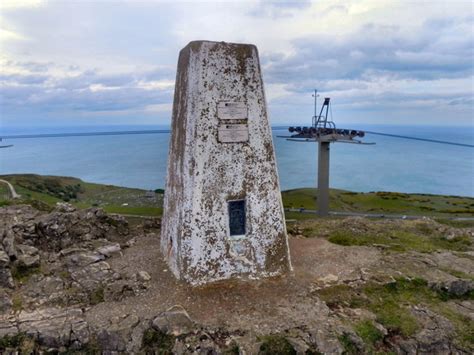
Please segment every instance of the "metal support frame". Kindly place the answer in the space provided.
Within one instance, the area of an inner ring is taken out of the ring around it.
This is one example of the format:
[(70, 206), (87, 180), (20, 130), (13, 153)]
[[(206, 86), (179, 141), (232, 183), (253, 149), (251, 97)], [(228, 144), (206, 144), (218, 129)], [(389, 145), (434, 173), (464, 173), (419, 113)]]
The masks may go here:
[(340, 142), (341, 143), (364, 144), (376, 144), (374, 143), (367, 143), (354, 139), (357, 137), (363, 138), (365, 134), (363, 131), (348, 129), (337, 129), (335, 124), (332, 120), (328, 120), (330, 98), (325, 98), (320, 110), (319, 116), (317, 113), (317, 100), (318, 94), (316, 89), (313, 94), (314, 100), (314, 114), (311, 127), (289, 127), (289, 132), (293, 134), (290, 136), (278, 136), (286, 139), (290, 141), (305, 142), (318, 142), (318, 163), (317, 196), (318, 214), (321, 216), (329, 216), (329, 173), (330, 151), (330, 143)]
[(329, 173), (330, 151), (330, 142), (326, 141), (318, 141), (318, 179), (317, 186), (318, 188), (317, 193), (318, 215), (323, 216), (329, 216)]

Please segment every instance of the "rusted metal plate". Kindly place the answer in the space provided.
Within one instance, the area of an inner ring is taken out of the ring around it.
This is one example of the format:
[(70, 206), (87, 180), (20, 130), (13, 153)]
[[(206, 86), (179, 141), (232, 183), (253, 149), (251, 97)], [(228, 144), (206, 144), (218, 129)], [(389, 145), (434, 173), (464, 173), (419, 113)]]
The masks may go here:
[(249, 138), (249, 132), (247, 124), (224, 124), (219, 126), (218, 131), (218, 141), (222, 143), (229, 143), (248, 142)]
[(245, 102), (236, 102), (222, 101), (218, 103), (217, 112), (218, 118), (223, 120), (238, 119), (248, 119), (248, 110), (247, 106)]

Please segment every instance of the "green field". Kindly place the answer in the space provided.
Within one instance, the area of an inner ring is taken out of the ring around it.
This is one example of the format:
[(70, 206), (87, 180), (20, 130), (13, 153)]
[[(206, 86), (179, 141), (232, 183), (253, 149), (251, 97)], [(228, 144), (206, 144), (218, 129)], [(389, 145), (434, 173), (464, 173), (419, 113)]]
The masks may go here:
[(10, 192), (6, 184), (2, 183), (0, 183), (0, 200), (5, 200), (9, 198), (10, 194)]
[[(56, 202), (66, 201), (80, 208), (98, 206), (111, 213), (150, 216), (160, 216), (162, 212), (163, 200), (163, 190), (158, 190), (154, 193), (139, 189), (91, 183), (70, 177), (44, 176), (29, 174), (5, 175), (0, 177), (10, 182), (22, 197), (20, 202), (27, 203), (34, 203), (45, 208), (52, 208)], [(330, 193), (330, 207), (332, 211), (349, 212), (395, 214), (429, 216), (441, 218), (454, 217), (474, 217), (474, 198), (450, 196), (385, 192), (356, 193), (348, 191), (332, 189)], [(311, 210), (315, 210), (317, 201), (316, 195), (317, 190), (313, 188), (305, 188), (281, 192), (285, 209), (291, 208)], [(314, 214), (286, 211), (286, 219), (309, 219), (316, 218)], [(0, 183), (0, 205), (11, 203), (6, 185)]]
[[(393, 192), (380, 192), (358, 193), (343, 190), (331, 189), (330, 194), (330, 209), (333, 211), (365, 213), (374, 213), (408, 215), (432, 216), (443, 217), (474, 217), (474, 198), (454, 196), (433, 195), (425, 194), (409, 194)], [(305, 188), (286, 191), (282, 192), (283, 202), (285, 208), (301, 208), (315, 210), (317, 201), (316, 195), (318, 190), (312, 188)], [(298, 211), (292, 213), (298, 215)]]
[[(45, 209), (54, 207), (57, 202), (68, 202), (79, 208), (86, 208), (94, 206), (98, 206), (111, 213), (151, 216), (160, 216), (162, 212), (163, 193), (150, 193), (145, 190), (108, 185), (89, 183), (76, 178), (68, 177), (44, 176), (29, 174), (23, 174), (21, 175), (3, 175), (1, 178), (10, 182), (22, 197), (20, 202), (27, 203), (39, 201)], [(13, 203), (12, 201), (0, 200), (0, 204)]]

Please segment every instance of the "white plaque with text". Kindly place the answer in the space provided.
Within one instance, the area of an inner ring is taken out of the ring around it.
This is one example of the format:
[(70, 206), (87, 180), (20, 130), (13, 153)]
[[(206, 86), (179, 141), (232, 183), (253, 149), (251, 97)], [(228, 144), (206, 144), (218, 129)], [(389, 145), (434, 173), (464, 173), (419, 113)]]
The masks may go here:
[(238, 102), (222, 101), (218, 103), (217, 112), (218, 118), (223, 120), (238, 119), (248, 119), (248, 111), (247, 106), (245, 102)]
[(249, 138), (249, 132), (247, 124), (221, 124), (218, 129), (218, 138), (219, 142), (224, 143), (229, 143), (248, 142)]

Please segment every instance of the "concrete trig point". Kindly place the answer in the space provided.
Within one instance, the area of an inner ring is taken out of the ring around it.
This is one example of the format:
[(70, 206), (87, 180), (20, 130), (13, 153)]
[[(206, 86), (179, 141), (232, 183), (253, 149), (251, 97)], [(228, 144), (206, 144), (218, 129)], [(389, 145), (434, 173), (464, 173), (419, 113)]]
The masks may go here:
[(202, 41), (190, 42), (180, 53), (176, 80), (170, 145), (161, 239), (161, 248), (173, 273), (179, 278), (195, 285), (233, 277), (243, 277), (256, 278), (281, 274), (291, 268), (285, 222), (271, 134), (267, 113), (257, 49), (252, 45)]

